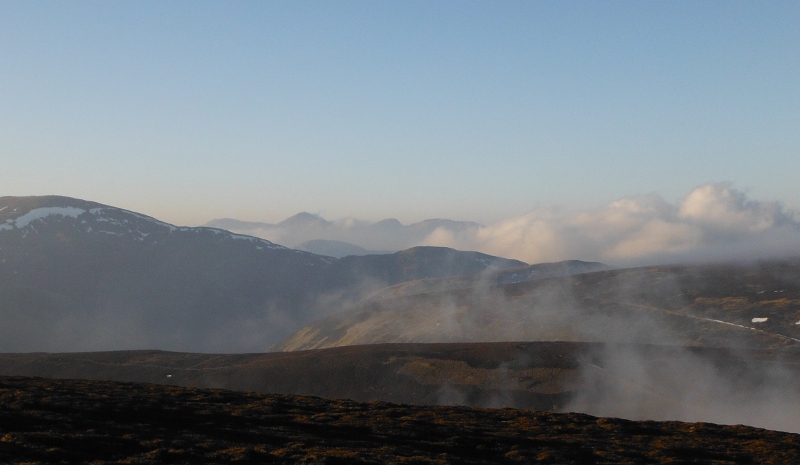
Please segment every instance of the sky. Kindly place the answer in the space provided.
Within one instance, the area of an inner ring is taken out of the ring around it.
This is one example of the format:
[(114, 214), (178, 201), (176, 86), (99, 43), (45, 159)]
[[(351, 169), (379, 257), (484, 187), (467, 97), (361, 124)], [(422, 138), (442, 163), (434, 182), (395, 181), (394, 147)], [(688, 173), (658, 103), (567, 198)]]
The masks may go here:
[(741, 202), (764, 202), (790, 213), (800, 208), (800, 2), (769, 1), (639, 2), (350, 1), (340, 2), (104, 1), (34, 2), (2, 0), (0, 12), (0, 195), (66, 195), (134, 210), (174, 224), (194, 226), (219, 217), (274, 223), (304, 210), (331, 219), (351, 217), (372, 221), (395, 217), (405, 224), (431, 217), (499, 224), (545, 209), (598, 212), (622, 199), (655, 196), (679, 209), (699, 186), (728, 186)]

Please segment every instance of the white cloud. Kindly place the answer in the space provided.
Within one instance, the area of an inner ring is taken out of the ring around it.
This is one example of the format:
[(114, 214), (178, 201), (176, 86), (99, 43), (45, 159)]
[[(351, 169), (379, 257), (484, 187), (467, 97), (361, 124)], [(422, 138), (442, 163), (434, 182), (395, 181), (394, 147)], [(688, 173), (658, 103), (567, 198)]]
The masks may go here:
[(445, 246), (466, 250), (476, 250), (486, 253), (523, 260), (530, 263), (568, 259), (596, 260), (621, 265), (685, 261), (765, 258), (800, 253), (800, 224), (796, 219), (796, 213), (786, 211), (780, 203), (749, 200), (744, 193), (725, 183), (698, 186), (674, 206), (655, 194), (622, 198), (600, 208), (576, 212), (565, 212), (553, 209), (539, 209), (518, 217), (510, 218), (474, 230), (456, 233), (440, 228), (426, 238), (422, 244)]

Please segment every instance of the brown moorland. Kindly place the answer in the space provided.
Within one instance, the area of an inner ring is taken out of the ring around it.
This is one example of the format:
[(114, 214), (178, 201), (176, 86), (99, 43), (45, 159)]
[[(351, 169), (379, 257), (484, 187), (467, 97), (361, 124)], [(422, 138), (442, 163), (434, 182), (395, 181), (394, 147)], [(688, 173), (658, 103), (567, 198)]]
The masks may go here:
[(800, 352), (795, 349), (734, 350), (711, 348), (648, 345), (551, 342), (504, 343), (396, 344), (353, 346), (297, 352), (254, 354), (197, 354), (154, 351), (119, 351), (115, 352), (0, 354), (0, 375), (14, 375), (156, 383), (201, 388), (216, 388), (399, 403), (463, 405), (478, 407), (510, 407), (527, 409), (580, 412), (633, 419), (704, 421), (729, 424), (745, 424), (778, 430), (800, 432)]
[(367, 403), (296, 396), (188, 388), (150, 384), (15, 377), (0, 377), (0, 460), (4, 463), (90, 463), (94, 464), (215, 463), (478, 463), (638, 464), (697, 463), (731, 464), (752, 463), (777, 464), (800, 463), (800, 436), (743, 426), (723, 426), (706, 423), (631, 421), (570, 413), (551, 413), (524, 410)]

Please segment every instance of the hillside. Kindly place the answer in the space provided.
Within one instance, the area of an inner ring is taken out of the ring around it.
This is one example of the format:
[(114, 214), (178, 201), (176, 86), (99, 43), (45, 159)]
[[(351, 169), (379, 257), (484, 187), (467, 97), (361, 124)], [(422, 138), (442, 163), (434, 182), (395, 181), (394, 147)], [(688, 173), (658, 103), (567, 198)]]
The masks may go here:
[(251, 354), (197, 354), (153, 351), (124, 351), (81, 353), (60, 353), (0, 354), (0, 374), (144, 382), (192, 387), (229, 389), (401, 403), (463, 405), (481, 407), (508, 407), (556, 411), (571, 411), (632, 419), (702, 421), (730, 424), (744, 424), (800, 433), (800, 347), (777, 350), (754, 350), (624, 344), (549, 342), (426, 344), (398, 344), (355, 346), (295, 352)]
[[(449, 280), (434, 280), (428, 286), (411, 282), (383, 290), (360, 302), (352, 309), (312, 323), (274, 347), (278, 350), (299, 350), (362, 344), (406, 342), (568, 341), (631, 342), (702, 346), (767, 348), (793, 346), (800, 341), (800, 259), (756, 263), (655, 267), (591, 272), (564, 277), (497, 285), (486, 284), (467, 287), (446, 285)], [(500, 273), (514, 273), (509, 269)]]
[(501, 269), (518, 268), (528, 266), (524, 262), (496, 257), (478, 252), (465, 252), (442, 247), (415, 247), (392, 254), (356, 256), (346, 256), (337, 260), (330, 265), (332, 275), (344, 277), (353, 276), (352, 283), (362, 282), (367, 276), (379, 283), (381, 287), (422, 279), (448, 276), (475, 275), (485, 272), (490, 272)]
[(141, 214), (88, 201), (56, 196), (43, 197), (0, 197), (0, 319), (0, 351), (63, 351), (143, 348), (194, 351), (261, 351), (304, 325), (341, 309), (341, 301), (351, 302), (380, 287), (422, 277), (448, 276), (479, 272), (491, 267), (518, 266), (522, 263), (469, 252), (425, 247), (386, 256), (350, 257), (343, 261), (287, 248), (259, 238), (234, 234), (220, 229), (177, 227)]
[(356, 245), (341, 241), (329, 240), (310, 240), (302, 243), (293, 248), (305, 251), (320, 255), (329, 256), (336, 258), (340, 258), (350, 255), (364, 255), (380, 253), (391, 253), (387, 252), (370, 251)]
[(446, 463), (469, 464), (494, 463), (626, 464), (641, 463), (749, 463), (782, 464), (800, 462), (800, 436), (741, 426), (721, 426), (707, 423), (635, 422), (577, 414), (563, 414), (505, 409), (501, 410), (353, 402), (306, 397), (169, 387), (148, 384), (53, 380), (30, 378), (0, 378), (0, 461), (7, 463), (364, 463)]

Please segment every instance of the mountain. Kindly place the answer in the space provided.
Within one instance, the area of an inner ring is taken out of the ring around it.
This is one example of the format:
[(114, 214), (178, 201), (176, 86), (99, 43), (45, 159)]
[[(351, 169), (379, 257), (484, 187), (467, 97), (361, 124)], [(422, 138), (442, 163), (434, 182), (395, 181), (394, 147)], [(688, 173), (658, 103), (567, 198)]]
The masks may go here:
[[(312, 241), (327, 241), (345, 243), (365, 250), (380, 251), (399, 251), (425, 244), (427, 239), (436, 231), (456, 235), (475, 230), (481, 226), (477, 223), (439, 219), (430, 219), (408, 225), (404, 225), (395, 219), (382, 220), (372, 224), (351, 218), (334, 221), (329, 221), (317, 215), (303, 212), (276, 224), (242, 221), (226, 218), (209, 221), (205, 226), (225, 229), (238, 233), (256, 236), (293, 248), (306, 247), (302, 245)], [(330, 256), (342, 256), (347, 255), (338, 253)], [(352, 255), (363, 255), (363, 253), (352, 253)]]
[(304, 230), (314, 228), (324, 229), (332, 226), (334, 224), (317, 215), (305, 212), (302, 212), (281, 222), (276, 225), (278, 228), (293, 229), (299, 229)]
[(0, 328), (1, 350), (67, 350), (149, 348), (201, 350), (258, 346), (287, 330), (279, 326), (283, 320), (303, 321), (319, 316), (301, 314), (312, 302), (313, 292), (323, 290), (326, 279), (325, 271), (333, 259), (279, 246), (265, 240), (210, 228), (179, 228), (144, 215), (95, 203), (63, 197), (50, 196), (27, 198), (0, 198), (0, 297), (3, 324)]
[[(409, 254), (392, 255), (377, 261), (371, 257), (354, 257), (342, 260), (287, 248), (266, 240), (208, 227), (191, 228), (174, 226), (141, 214), (88, 201), (56, 196), (43, 197), (0, 197), (0, 335), (0, 351), (63, 351), (142, 348), (200, 351), (234, 351), (263, 350), (305, 324), (341, 309), (341, 298), (354, 301), (380, 287), (423, 276), (463, 275), (494, 266), (517, 265), (514, 261), (438, 248), (421, 248)], [(295, 218), (293, 222), (319, 222), (312, 214)], [(446, 264), (438, 263), (436, 257), (450, 257)]]
[(442, 247), (416, 247), (392, 254), (357, 256), (346, 256), (332, 263), (331, 268), (334, 274), (343, 278), (351, 277), (352, 285), (362, 281), (364, 276), (386, 285), (391, 285), (403, 282), (435, 277), (469, 275), (505, 268), (518, 268), (528, 265), (521, 261), (501, 258), (477, 252), (464, 252)]
[[(495, 285), (489, 273), (486, 282), (467, 285), (459, 278), (406, 283), (378, 291), (348, 310), (314, 322), (274, 347), (278, 350), (302, 350), (350, 345), (407, 342), (478, 342), (520, 340), (529, 341), (554, 341), (634, 342), (725, 347), (776, 347), (800, 344), (800, 259), (756, 263), (655, 267), (599, 271), (558, 278)], [(501, 271), (500, 281), (515, 274), (515, 269)]]

